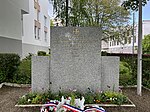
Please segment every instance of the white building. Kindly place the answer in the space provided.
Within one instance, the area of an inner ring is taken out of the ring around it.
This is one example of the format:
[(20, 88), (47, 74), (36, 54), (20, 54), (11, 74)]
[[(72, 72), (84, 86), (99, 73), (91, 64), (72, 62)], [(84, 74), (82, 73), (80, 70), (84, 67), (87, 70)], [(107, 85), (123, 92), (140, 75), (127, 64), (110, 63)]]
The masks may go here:
[(29, 0), (0, 0), (0, 53), (19, 53), (17, 54), (22, 55), (22, 24), (21, 17), (29, 13)]
[[(124, 38), (121, 42), (119, 42), (115, 39), (112, 39), (108, 41), (108, 43), (103, 42), (106, 44), (103, 44), (102, 42), (102, 47), (103, 51), (106, 51), (110, 53), (133, 53), (133, 41), (132, 28), (130, 27), (125, 33), (124, 31), (123, 37), (124, 35), (123, 39)], [(142, 27), (143, 31), (142, 29), (143, 33), (143, 38), (144, 40), (144, 35), (146, 35), (150, 34), (150, 20), (143, 20), (143, 29)], [(138, 39), (138, 25), (135, 25), (135, 29), (134, 33), (135, 37), (134, 38), (134, 53), (137, 53)]]
[(48, 14), (49, 1), (47, 0), (30, 0), (29, 3), (29, 15), (24, 15), (23, 18), (23, 26), (24, 26), (22, 39), (23, 47), (22, 45), (23, 51), (23, 57), (27, 55), (30, 53), (36, 54), (38, 50), (39, 51), (44, 51), (48, 52), (48, 50), (50, 47), (50, 18)]
[(49, 0), (0, 0), (0, 53), (17, 53), (21, 56), (24, 57), (28, 55), (29, 53), (36, 54), (38, 50), (39, 51), (44, 51), (48, 52), (50, 45), (50, 21), (48, 13)]

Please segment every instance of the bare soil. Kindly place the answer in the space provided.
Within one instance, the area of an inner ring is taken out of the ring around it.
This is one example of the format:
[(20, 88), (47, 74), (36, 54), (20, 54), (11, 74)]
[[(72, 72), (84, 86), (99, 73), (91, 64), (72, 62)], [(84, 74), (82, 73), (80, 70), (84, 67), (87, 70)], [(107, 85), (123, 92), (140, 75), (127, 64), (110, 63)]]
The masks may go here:
[[(3, 86), (0, 90), (0, 112), (40, 112), (40, 108), (35, 107), (33, 108), (21, 108), (15, 107), (15, 103), (16, 104), (18, 99), (23, 95), (29, 92), (30, 88), (24, 87), (25, 88), (21, 88), (13, 87)], [(136, 95), (136, 88), (123, 88), (123, 93), (131, 99), (136, 106), (137, 107), (127, 107), (129, 108), (125, 107), (104, 107), (106, 111), (107, 112), (150, 112), (150, 91), (146, 90), (147, 89), (142, 89), (142, 96), (140, 96)]]

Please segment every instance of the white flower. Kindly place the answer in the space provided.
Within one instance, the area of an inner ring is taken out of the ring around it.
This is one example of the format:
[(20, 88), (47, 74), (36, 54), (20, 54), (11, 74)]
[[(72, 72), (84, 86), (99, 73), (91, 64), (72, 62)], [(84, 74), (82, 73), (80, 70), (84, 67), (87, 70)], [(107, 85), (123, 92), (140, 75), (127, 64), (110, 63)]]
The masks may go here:
[(32, 99), (28, 99), (28, 102), (32, 101), (30, 100)]
[(22, 98), (25, 98), (27, 96), (23, 95)]
[(73, 92), (76, 92), (78, 90), (74, 89)]

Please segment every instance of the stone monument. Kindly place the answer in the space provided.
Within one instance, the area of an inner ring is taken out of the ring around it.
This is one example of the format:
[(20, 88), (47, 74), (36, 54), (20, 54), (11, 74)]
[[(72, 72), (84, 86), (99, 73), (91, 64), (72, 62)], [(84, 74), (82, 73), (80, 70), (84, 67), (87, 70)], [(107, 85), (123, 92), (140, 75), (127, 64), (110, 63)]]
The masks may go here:
[(53, 91), (58, 91), (58, 89), (66, 90), (70, 90), (68, 89), (71, 88), (77, 89), (81, 91), (85, 91), (88, 88), (93, 89), (91, 90), (101, 89), (101, 71), (100, 73), (101, 66), (100, 68), (101, 62), (100, 58), (101, 56), (101, 29), (98, 27), (53, 27), (51, 30), (51, 72), (50, 70), (51, 89)]
[(51, 56), (49, 61), (49, 57), (40, 57), (36, 56), (32, 57), (32, 91), (35, 92), (35, 91), (39, 92), (48, 90), (48, 88), (53, 92), (64, 91), (68, 91), (71, 89), (75, 89), (79, 91), (85, 92), (89, 89), (93, 91), (113, 90), (117, 91), (119, 87), (119, 58), (117, 57), (101, 57), (101, 29), (98, 27), (52, 27), (51, 30), (51, 44), (50, 42), (51, 50)]

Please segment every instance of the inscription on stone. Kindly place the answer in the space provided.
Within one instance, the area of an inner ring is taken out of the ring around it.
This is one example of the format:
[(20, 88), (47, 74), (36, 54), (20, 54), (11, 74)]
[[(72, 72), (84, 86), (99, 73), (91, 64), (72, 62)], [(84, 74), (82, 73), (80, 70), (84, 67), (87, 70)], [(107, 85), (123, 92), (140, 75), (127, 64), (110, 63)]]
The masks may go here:
[[(51, 72), (52, 76), (50, 77), (52, 82), (51, 89), (53, 91), (55, 91), (62, 87), (63, 90), (67, 90), (69, 88), (74, 88), (78, 87), (78, 89), (85, 92), (88, 87), (94, 90), (99, 89), (101, 89), (101, 84), (100, 79), (101, 81), (101, 75), (99, 72), (101, 68), (100, 65), (101, 61), (100, 59), (100, 55), (101, 45), (100, 47), (101, 32), (99, 28), (95, 27), (90, 28), (86, 27), (53, 27), (51, 30), (51, 53), (52, 51), (51, 60)], [(91, 78), (87, 78), (88, 75)], [(61, 83), (64, 82), (66, 83)]]
[(61, 40), (61, 43), (65, 45), (64, 46), (69, 48), (71, 53), (72, 57), (79, 57), (79, 51), (78, 53), (80, 46), (81, 48), (81, 44), (79, 44), (80, 42), (79, 38), (80, 34), (80, 33), (79, 29), (75, 28), (74, 28), (72, 32), (69, 32), (65, 33), (65, 40)]

